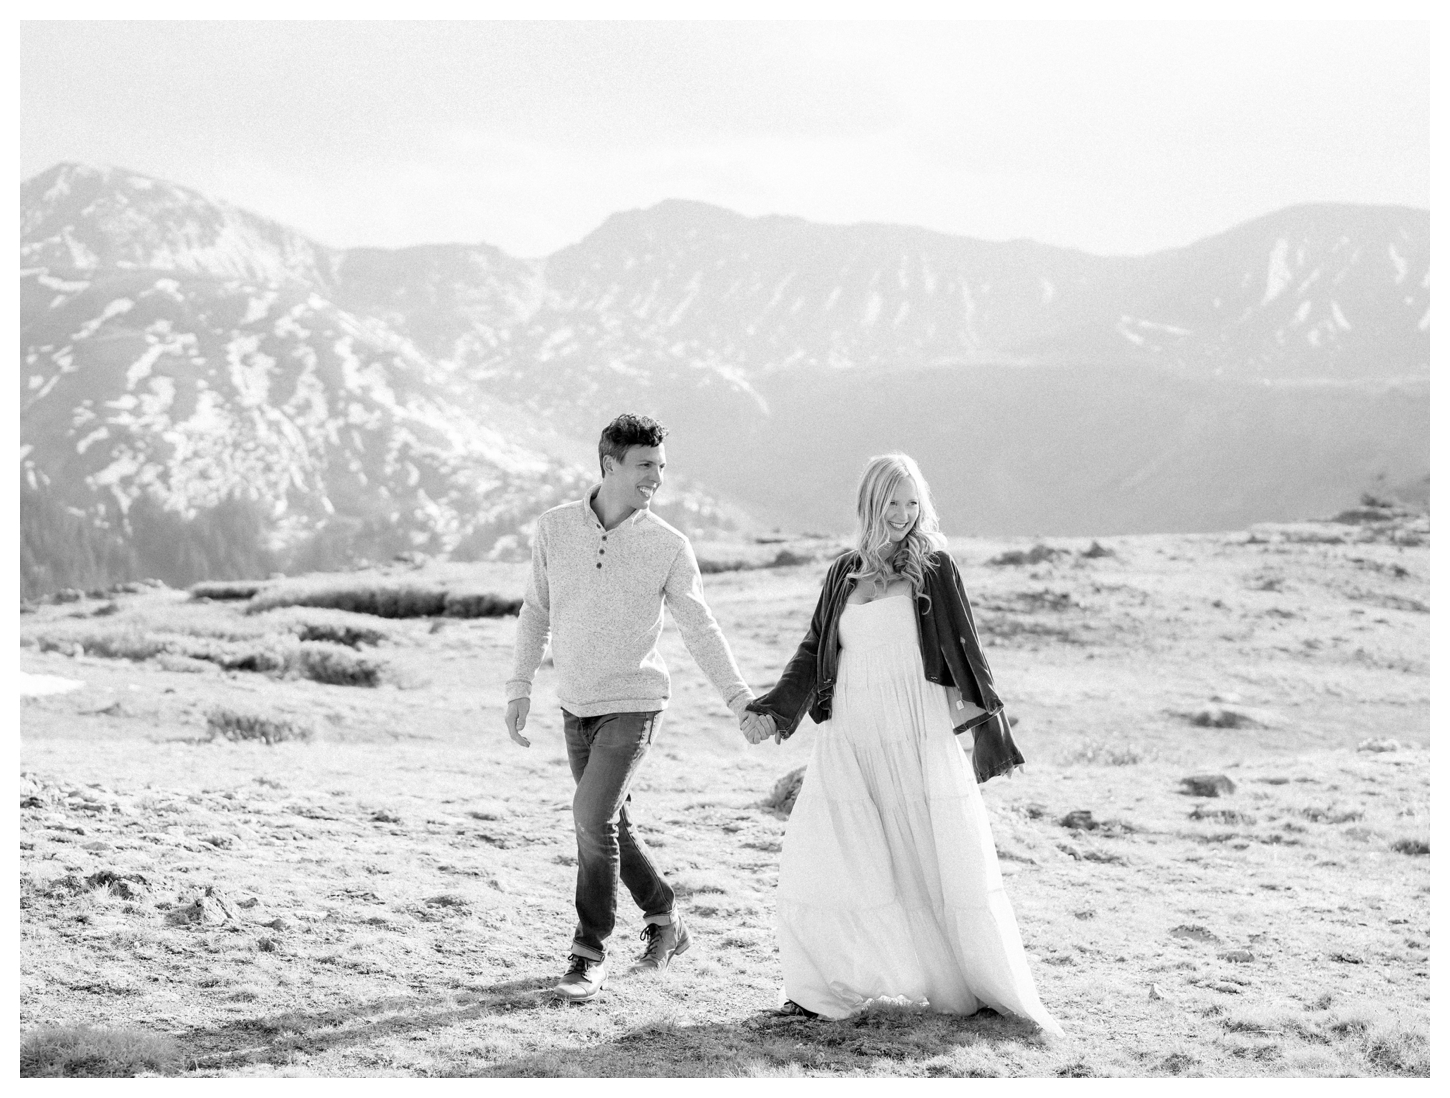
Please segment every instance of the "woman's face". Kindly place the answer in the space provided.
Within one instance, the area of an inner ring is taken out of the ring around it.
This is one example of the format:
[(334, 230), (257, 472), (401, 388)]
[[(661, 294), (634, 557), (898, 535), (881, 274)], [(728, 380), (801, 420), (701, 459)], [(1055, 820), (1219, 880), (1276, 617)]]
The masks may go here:
[(899, 543), (914, 526), (919, 516), (920, 506), (917, 486), (913, 478), (908, 476), (903, 478), (887, 501), (884, 516), (889, 537), (892, 543)]

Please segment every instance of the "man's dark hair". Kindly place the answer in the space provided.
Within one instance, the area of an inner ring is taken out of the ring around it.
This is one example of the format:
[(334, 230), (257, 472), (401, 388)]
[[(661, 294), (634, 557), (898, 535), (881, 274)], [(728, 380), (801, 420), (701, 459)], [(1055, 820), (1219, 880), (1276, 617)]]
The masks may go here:
[(607, 454), (618, 463), (622, 463), (629, 448), (641, 446), (659, 446), (668, 433), (668, 428), (648, 416), (626, 413), (618, 416), (604, 428), (601, 434), (598, 447), (601, 475), (604, 475), (604, 458)]

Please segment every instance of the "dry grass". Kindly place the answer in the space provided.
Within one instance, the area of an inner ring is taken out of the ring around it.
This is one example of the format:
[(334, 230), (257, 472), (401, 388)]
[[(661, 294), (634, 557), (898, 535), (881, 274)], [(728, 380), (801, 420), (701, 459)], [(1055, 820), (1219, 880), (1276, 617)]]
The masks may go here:
[(131, 1077), (144, 1074), (171, 1074), (180, 1067), (181, 1055), (177, 1042), (168, 1035), (123, 1028), (114, 1029), (85, 1026), (41, 1027), (23, 1035), (20, 1048), (20, 1077)]
[[(20, 1013), (25, 1032), (121, 1022), (173, 1037), (185, 1060), (160, 1069), (193, 1077), (353, 1076), (1390, 1077), (1428, 1073), (1429, 858), (1411, 853), (1429, 832), (1427, 625), (1423, 613), (1367, 610), (1351, 593), (1378, 582), (1423, 598), (1428, 554), (1423, 548), (1278, 540), (1271, 530), (1255, 543), (1227, 537), (1114, 539), (1110, 557), (1063, 540), (1069, 552), (1016, 568), (982, 567), (1012, 545), (959, 545), (968, 590), (1016, 625), (989, 643), (995, 677), (1014, 714), (1027, 768), (983, 788), (1007, 886), (1041, 995), (1068, 1032), (1057, 1041), (1012, 1018), (939, 1016), (885, 1003), (842, 1023), (774, 1018), (780, 975), (772, 931), (774, 879), (786, 817), (768, 804), (778, 781), (807, 761), (816, 732), (809, 724), (784, 745), (747, 746), (671, 628), (661, 642), (676, 692), (661, 734), (634, 787), (634, 815), (675, 888), (697, 944), (659, 980), (614, 979), (598, 1002), (569, 1009), (549, 997), (573, 928), (571, 790), (550, 669), (540, 671), (528, 751), (509, 744), (501, 729), (499, 696), (515, 624), (507, 618), (378, 621), (300, 607), (244, 617), (239, 604), (189, 602), (178, 593), (141, 592), (105, 619), (64, 617), (76, 604), (43, 605), (23, 620), (22, 634), (104, 625), (244, 645), (272, 635), (296, 648), (302, 619), (378, 627), (392, 678), (365, 692), (300, 678), (172, 672), (160, 663), (23, 648), (22, 669), (84, 679), (84, 690), (25, 701), (21, 711)], [(805, 626), (825, 563), (712, 575), (706, 591), (750, 683), (770, 683)], [(208, 712), (307, 723), (312, 739), (205, 737)], [(525, 566), (489, 566), (413, 578), (449, 590), (520, 590)], [(1217, 705), (1254, 715), (1255, 725), (1195, 725), (1176, 716)], [(1181, 778), (1228, 774), (1236, 789), (1215, 798), (1187, 795)], [(622, 895), (621, 955), (637, 947), (638, 915)], [(1271, 592), (1244, 583), (1269, 563), (1284, 581)], [(1051, 622), (1079, 638), (1066, 644), (1032, 628)], [(1397, 750), (1355, 750), (1393, 731)]]
[(52, 620), (34, 623), (22, 633), (22, 644), (42, 651), (137, 662), (154, 661), (170, 669), (198, 670), (207, 665), (224, 670), (306, 678), (323, 683), (371, 687), (383, 680), (385, 666), (377, 659), (358, 655), (358, 646), (379, 644), (390, 638), (384, 630), (356, 623), (348, 613), (318, 619), (320, 611), (283, 613), (261, 621), (249, 621), (227, 608), (218, 619), (198, 620), (194, 607), (189, 614), (170, 604), (142, 612), (132, 611), (123, 616), (100, 623), (90, 620)]
[(256, 740), (268, 744), (311, 739), (316, 731), (309, 723), (292, 718), (256, 712), (240, 712), (229, 707), (216, 707), (206, 714), (206, 726), (211, 735), (234, 741)]

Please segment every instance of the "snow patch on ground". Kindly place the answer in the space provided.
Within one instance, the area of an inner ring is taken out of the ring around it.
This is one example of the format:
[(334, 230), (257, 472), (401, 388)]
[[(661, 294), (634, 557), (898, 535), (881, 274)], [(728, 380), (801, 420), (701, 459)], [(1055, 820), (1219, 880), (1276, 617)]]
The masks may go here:
[(21, 671), (18, 675), (18, 692), (21, 697), (30, 697), (66, 693), (83, 688), (86, 684), (82, 681), (53, 675), (33, 674)]
[(1266, 305), (1279, 295), (1288, 284), (1291, 278), (1291, 274), (1287, 261), (1289, 245), (1287, 239), (1279, 238), (1270, 256), (1266, 279), (1266, 289), (1261, 304)]

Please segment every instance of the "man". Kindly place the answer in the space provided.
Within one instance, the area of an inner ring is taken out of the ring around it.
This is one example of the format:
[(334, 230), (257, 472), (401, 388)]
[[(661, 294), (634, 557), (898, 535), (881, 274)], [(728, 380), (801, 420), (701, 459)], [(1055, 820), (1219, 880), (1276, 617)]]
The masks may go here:
[(675, 908), (675, 895), (630, 824), (628, 787), (658, 733), (671, 688), (668, 671), (656, 647), (667, 604), (689, 651), (736, 716), (747, 739), (754, 744), (774, 731), (768, 717), (745, 710), (752, 696), (704, 599), (698, 566), (688, 539), (649, 510), (664, 477), (666, 428), (648, 417), (624, 414), (605, 427), (598, 444), (602, 482), (583, 500), (555, 507), (539, 517), (532, 553), (532, 568), (519, 617), (513, 672), (506, 685), (506, 726), (513, 742), (529, 747), (522, 733), (529, 713), (531, 683), (547, 644), (552, 644), (569, 763), (576, 785), (573, 808), (578, 854), (576, 893), (577, 924), (567, 971), (555, 992), (568, 1001), (586, 1001), (601, 991), (609, 966), (607, 942), (615, 926), (617, 882), (621, 878), (645, 916), (645, 950), (629, 971), (661, 973), (690, 943), (689, 933)]

